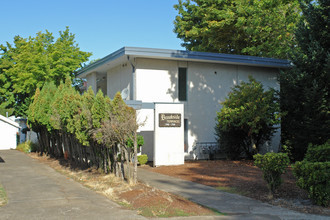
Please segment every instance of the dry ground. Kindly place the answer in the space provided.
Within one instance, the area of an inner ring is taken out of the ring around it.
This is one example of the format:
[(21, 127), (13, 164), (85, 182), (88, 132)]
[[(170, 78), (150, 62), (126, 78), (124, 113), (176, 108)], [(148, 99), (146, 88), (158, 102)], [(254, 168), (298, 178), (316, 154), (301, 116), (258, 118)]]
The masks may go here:
[(214, 161), (186, 161), (184, 165), (176, 166), (170, 166), (156, 167), (144, 166), (145, 169), (155, 172), (191, 181), (210, 186), (229, 192), (237, 193), (272, 204), (307, 213), (330, 215), (330, 207), (325, 208), (313, 205), (309, 199), (307, 193), (295, 185), (296, 180), (292, 173), (291, 168), (288, 168), (286, 173), (282, 175), (283, 183), (273, 198), (270, 195), (266, 183), (262, 177), (262, 171), (253, 165), (253, 161), (240, 161), (216, 160)]
[(211, 210), (180, 197), (139, 183), (135, 185), (131, 185), (124, 183), (113, 175), (106, 175), (101, 173), (95, 169), (89, 169), (83, 170), (76, 168), (71, 164), (64, 160), (59, 161), (45, 156), (40, 157), (35, 153), (27, 154), (42, 163), (46, 164), (61, 173), (81, 183), (91, 189), (106, 196), (126, 208), (136, 210), (140, 214), (147, 217), (162, 217), (183, 216), (206, 215), (214, 215), (218, 214)]
[[(307, 193), (296, 186), (294, 177), (290, 167), (283, 176), (283, 184), (273, 197), (269, 196), (269, 191), (265, 182), (262, 178), (262, 174), (261, 170), (253, 165), (253, 161), (239, 161), (217, 160), (215, 161), (186, 161), (184, 165), (176, 166), (171, 166), (153, 167), (146, 165), (142, 168), (155, 172), (191, 181), (210, 186), (232, 193), (236, 193), (276, 205), (302, 212), (325, 215), (330, 216), (330, 207), (314, 206), (308, 198)], [(69, 164), (64, 160), (59, 161), (45, 156), (41, 157), (31, 152), (30, 156), (50, 166), (56, 170), (81, 183), (97, 192), (101, 193), (125, 207), (130, 209), (134, 209), (142, 215), (149, 217), (165, 217), (195, 215), (216, 215), (213, 211), (175, 195), (139, 183), (135, 186), (123, 183), (112, 175), (104, 175), (94, 169), (81, 170)]]

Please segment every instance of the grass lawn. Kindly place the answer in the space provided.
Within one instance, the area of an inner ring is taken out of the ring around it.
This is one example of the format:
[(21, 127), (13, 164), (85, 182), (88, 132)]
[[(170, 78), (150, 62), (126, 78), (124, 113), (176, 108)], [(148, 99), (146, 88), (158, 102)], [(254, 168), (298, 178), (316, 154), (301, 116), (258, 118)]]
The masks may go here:
[(6, 205), (8, 201), (8, 200), (5, 190), (1, 184), (0, 185), (0, 207)]

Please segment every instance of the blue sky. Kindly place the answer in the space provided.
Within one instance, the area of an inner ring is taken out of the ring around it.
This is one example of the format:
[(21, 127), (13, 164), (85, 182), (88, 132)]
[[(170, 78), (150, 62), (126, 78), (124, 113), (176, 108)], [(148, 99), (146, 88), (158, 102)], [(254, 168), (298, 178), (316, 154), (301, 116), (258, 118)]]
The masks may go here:
[(44, 32), (46, 29), (54, 34), (55, 38), (59, 37), (57, 32), (65, 30), (65, 26), (69, 26), (70, 32), (75, 34), (75, 38), (81, 50), (94, 53), (90, 59), (101, 58), (118, 49), (124, 46), (149, 47), (153, 48), (176, 49), (182, 49), (181, 42), (173, 31), (174, 26), (173, 22), (178, 12), (172, 6), (178, 2), (177, 0), (103, 0), (54, 0), (50, 1), (40, 0), (2, 0), (0, 3), (1, 12), (0, 27), (0, 44), (12, 43), (14, 36), (19, 35), (25, 38), (33, 36), (40, 31)]

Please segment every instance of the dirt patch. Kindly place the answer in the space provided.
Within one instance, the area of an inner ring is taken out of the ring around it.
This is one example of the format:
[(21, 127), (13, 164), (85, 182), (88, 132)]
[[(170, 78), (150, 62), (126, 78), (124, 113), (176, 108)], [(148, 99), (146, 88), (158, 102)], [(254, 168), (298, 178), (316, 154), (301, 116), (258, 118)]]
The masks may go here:
[(199, 205), (183, 198), (142, 184), (138, 184), (134, 186), (134, 187), (127, 191), (118, 193), (118, 197), (125, 201), (129, 201), (130, 206), (134, 209), (137, 209), (139, 213), (147, 217), (167, 217), (180, 216), (203, 215), (214, 215), (214, 212)]
[(237, 193), (243, 195), (275, 205), (306, 213), (325, 215), (330, 215), (330, 208), (313, 205), (309, 199), (307, 193), (303, 190), (296, 186), (296, 180), (292, 173), (292, 169), (288, 168), (286, 173), (282, 175), (283, 181), (282, 185), (272, 198), (269, 193), (266, 182), (262, 179), (262, 172), (260, 169), (253, 165), (253, 161), (239, 161), (218, 160), (214, 161), (186, 161), (184, 165), (176, 166), (171, 166), (155, 167), (145, 166), (142, 168), (155, 172), (195, 182), (217, 188), (218, 189), (233, 193)]
[(81, 183), (91, 189), (106, 196), (124, 207), (124, 208), (136, 210), (140, 214), (147, 217), (162, 217), (185, 216), (216, 215), (215, 212), (183, 198), (139, 183), (135, 185), (131, 185), (124, 183), (113, 175), (106, 175), (101, 173), (97, 170), (91, 168), (82, 170), (74, 166), (74, 164), (70, 164), (65, 160), (58, 160), (50, 158), (46, 156), (38, 156), (38, 154), (30, 153), (28, 155), (42, 163), (46, 164), (61, 173)]

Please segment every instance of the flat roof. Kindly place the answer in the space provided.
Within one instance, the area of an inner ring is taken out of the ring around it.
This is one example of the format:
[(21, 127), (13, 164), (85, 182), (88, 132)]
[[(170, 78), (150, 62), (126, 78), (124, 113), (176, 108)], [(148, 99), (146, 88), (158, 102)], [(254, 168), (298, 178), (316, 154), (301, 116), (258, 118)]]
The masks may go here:
[(78, 71), (78, 76), (82, 77), (92, 72), (96, 72), (104, 68), (101, 67), (113, 62), (117, 63), (121, 61), (124, 57), (126, 61), (128, 57), (134, 58), (136, 57), (158, 59), (174, 60), (187, 61), (204, 62), (217, 63), (239, 65), (255, 66), (275, 68), (288, 68), (291, 66), (291, 62), (288, 60), (250, 56), (242, 55), (224, 54), (218, 53), (200, 52), (180, 50), (157, 49), (153, 48), (129, 47), (124, 47), (89, 65), (83, 68)]

